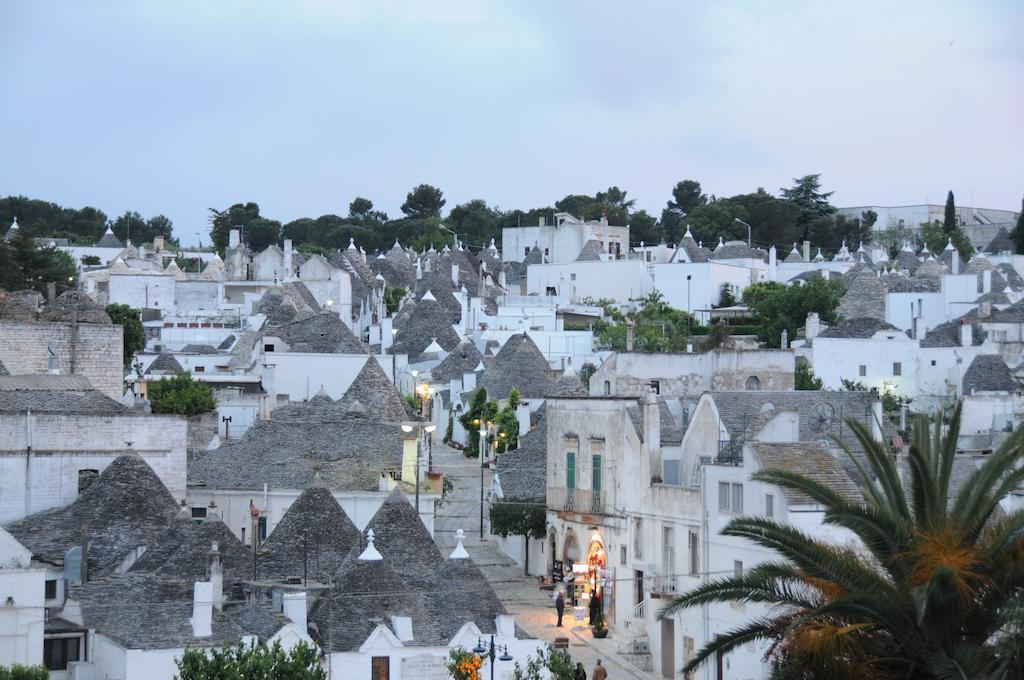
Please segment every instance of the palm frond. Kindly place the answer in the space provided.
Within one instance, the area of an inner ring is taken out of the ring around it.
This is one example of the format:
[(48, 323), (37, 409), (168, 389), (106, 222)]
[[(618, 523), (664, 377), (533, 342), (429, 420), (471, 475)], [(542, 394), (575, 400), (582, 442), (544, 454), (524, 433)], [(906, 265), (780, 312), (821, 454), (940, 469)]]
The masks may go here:
[[(893, 454), (888, 444), (876, 440), (872, 431), (860, 421), (849, 417), (847, 423), (864, 452), (874, 476), (881, 488), (881, 493), (873, 494), (880, 506), (885, 508), (895, 516), (906, 518), (910, 515), (902, 484), (895, 466)], [(841, 442), (844, 452), (863, 470), (854, 452)], [(866, 475), (866, 481), (870, 483), (873, 479)]]
[(701, 666), (706, 660), (714, 656), (720, 652), (727, 653), (748, 642), (772, 638), (778, 634), (778, 625), (776, 621), (766, 618), (760, 618), (752, 621), (746, 625), (718, 636), (701, 648), (683, 669), (683, 673), (691, 673)]
[(1024, 436), (1024, 426), (1017, 429), (994, 453), (987, 457), (983, 465), (968, 476), (958, 494), (951, 513), (963, 526), (977, 521), (980, 509), (991, 504), (991, 494), (1001, 476), (1008, 470), (1015, 469), (1024, 453), (1021, 443)]

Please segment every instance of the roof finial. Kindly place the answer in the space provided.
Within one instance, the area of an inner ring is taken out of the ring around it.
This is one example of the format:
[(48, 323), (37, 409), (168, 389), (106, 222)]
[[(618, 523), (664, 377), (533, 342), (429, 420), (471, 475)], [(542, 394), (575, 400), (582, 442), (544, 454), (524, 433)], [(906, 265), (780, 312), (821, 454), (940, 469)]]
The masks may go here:
[(354, 244), (354, 237), (350, 237), (350, 242), (348, 246), (348, 250), (355, 250), (356, 248)]
[(470, 556), (464, 546), (463, 541), (465, 534), (461, 528), (456, 531), (457, 545), (449, 556), (449, 559), (468, 559)]
[(383, 559), (381, 555), (374, 545), (374, 529), (368, 529), (367, 534), (367, 546), (357, 559), (361, 561), (379, 561)]

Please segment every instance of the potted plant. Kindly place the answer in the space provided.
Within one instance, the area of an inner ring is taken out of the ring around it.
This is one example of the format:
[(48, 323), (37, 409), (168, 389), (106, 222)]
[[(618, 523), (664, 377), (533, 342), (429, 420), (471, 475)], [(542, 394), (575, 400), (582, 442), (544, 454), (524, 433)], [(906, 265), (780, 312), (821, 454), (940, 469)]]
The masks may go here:
[(594, 615), (592, 626), (593, 638), (605, 638), (608, 633), (607, 623), (604, 616), (603, 609), (603, 603), (596, 608)]

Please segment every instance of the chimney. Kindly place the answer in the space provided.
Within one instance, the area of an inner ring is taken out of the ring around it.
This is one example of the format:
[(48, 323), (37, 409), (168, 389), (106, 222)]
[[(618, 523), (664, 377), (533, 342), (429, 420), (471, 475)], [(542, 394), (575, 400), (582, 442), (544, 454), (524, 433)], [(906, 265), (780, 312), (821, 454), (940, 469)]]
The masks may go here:
[(811, 244), (809, 240), (805, 240), (802, 244), (802, 256), (805, 262), (810, 262), (811, 258), (811, 252), (810, 254)]
[(300, 592), (284, 593), (282, 596), (282, 613), (297, 626), (302, 633), (307, 633), (307, 599), (306, 592), (302, 591)]
[(643, 436), (644, 438), (643, 447), (649, 462), (651, 476), (661, 478), (662, 470), (660, 435), (660, 414), (656, 396), (651, 390), (643, 395), (642, 404)]
[(60, 375), (60, 369), (59, 358), (56, 352), (52, 347), (48, 345), (48, 366), (47, 373), (51, 375)]
[(459, 265), (456, 263), (452, 263), (451, 268), (451, 276), (452, 282), (454, 286), (458, 286), (459, 282)]
[(529, 432), (531, 428), (531, 421), (529, 405), (528, 403), (520, 402), (516, 408), (516, 416), (518, 423), (518, 430), (521, 435)]
[(820, 271), (823, 280), (828, 281), (830, 278), (830, 270), (826, 268), (822, 268)]
[(991, 270), (983, 270), (981, 274), (982, 276), (982, 294), (988, 294), (991, 290), (992, 273)]
[(211, 600), (212, 604), (218, 611), (222, 611), (223, 607), (223, 573), (219, 548), (218, 543), (213, 541), (209, 555), (209, 581), (211, 588)]
[(423, 271), (422, 266), (420, 260), (417, 259), (415, 267), (415, 274), (416, 280), (422, 280), (423, 275)]
[(788, 330), (784, 328), (781, 332), (780, 345), (781, 349), (788, 349), (789, 347)]
[(969, 347), (973, 345), (972, 326), (966, 320), (962, 320), (961, 323), (960, 344), (964, 347)]
[(161, 253), (164, 249), (164, 236), (155, 236), (153, 242), (153, 248), (155, 253)]
[(960, 259), (958, 251), (954, 248), (951, 255), (951, 273), (955, 275), (959, 274), (959, 267)]
[(630, 318), (626, 318), (626, 352), (633, 352), (634, 340), (634, 321)]
[(269, 395), (263, 393), (260, 397), (260, 420), (269, 422), (270, 418)]
[(694, 347), (692, 342), (687, 342), (686, 348), (686, 352), (689, 353), (693, 353), (693, 351)]
[(818, 313), (814, 312), (809, 312), (806, 319), (805, 326), (805, 336), (806, 340), (812, 340), (820, 334), (820, 321)]
[(140, 245), (138, 249), (139, 257), (143, 259), (146, 257), (146, 250), (144, 245)]
[(283, 244), (283, 259), (284, 279), (286, 282), (292, 280), (293, 276), (293, 258), (292, 239), (284, 239)]
[(920, 307), (918, 313), (914, 318), (913, 324), (914, 330), (914, 338), (919, 341), (924, 339), (926, 336), (926, 329), (924, 316), (920, 312)]
[(477, 381), (477, 376), (475, 372), (464, 372), (462, 379), (462, 387), (463, 391), (469, 391), (475, 389)]
[(240, 230), (236, 229), (231, 229), (229, 232), (229, 249), (237, 248), (240, 244)]
[(212, 614), (213, 590), (211, 582), (196, 581), (194, 585), (193, 612), (190, 620), (194, 638), (208, 637), (212, 635)]
[(777, 270), (777, 252), (776, 248), (773, 244), (769, 249), (768, 278), (769, 281), (778, 281)]
[(991, 315), (992, 309), (992, 303), (989, 301), (983, 301), (979, 306), (979, 318), (987, 318)]

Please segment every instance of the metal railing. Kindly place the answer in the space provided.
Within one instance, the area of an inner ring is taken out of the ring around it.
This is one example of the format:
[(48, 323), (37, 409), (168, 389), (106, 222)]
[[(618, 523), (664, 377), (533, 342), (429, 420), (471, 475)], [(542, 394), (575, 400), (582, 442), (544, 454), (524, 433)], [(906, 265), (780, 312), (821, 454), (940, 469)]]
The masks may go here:
[(549, 509), (557, 511), (574, 512), (586, 514), (604, 514), (607, 500), (606, 492), (580, 489), (572, 489), (553, 487), (547, 487), (547, 504)]
[(719, 465), (725, 465), (742, 466), (743, 462), (743, 442), (740, 440), (729, 440), (725, 441), (719, 441), (718, 446), (718, 452), (714, 460), (714, 464)]

